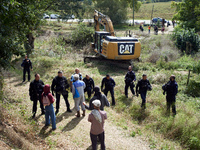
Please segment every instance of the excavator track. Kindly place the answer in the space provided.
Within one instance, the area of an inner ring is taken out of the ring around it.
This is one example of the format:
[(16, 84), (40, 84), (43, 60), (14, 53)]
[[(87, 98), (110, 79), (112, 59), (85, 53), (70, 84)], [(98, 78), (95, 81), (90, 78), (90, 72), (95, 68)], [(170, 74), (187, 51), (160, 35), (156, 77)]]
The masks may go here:
[(90, 63), (97, 62), (97, 61), (105, 63), (105, 62), (109, 64), (109, 65), (113, 65), (118, 67), (122, 69), (122, 68), (125, 69), (130, 65), (133, 66), (136, 61), (138, 62), (140, 61), (139, 59), (131, 60), (110, 60), (105, 58), (101, 56), (85, 56), (84, 59), (84, 63), (87, 63), (85, 64)]

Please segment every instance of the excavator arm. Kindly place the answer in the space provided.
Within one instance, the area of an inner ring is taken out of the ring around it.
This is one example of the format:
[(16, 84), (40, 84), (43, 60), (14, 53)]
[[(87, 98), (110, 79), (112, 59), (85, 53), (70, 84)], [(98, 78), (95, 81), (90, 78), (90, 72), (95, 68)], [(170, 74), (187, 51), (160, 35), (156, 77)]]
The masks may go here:
[(114, 31), (113, 25), (111, 19), (107, 16), (101, 13), (96, 10), (95, 9), (94, 15), (95, 29), (95, 31), (100, 31), (100, 30), (99, 26), (100, 24), (104, 26), (105, 30), (111, 34), (111, 36), (115, 36)]

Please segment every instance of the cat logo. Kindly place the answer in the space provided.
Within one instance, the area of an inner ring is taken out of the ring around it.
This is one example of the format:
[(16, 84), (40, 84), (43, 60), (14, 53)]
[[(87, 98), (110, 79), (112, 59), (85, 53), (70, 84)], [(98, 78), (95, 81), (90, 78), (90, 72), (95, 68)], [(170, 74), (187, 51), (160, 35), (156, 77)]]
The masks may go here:
[(134, 51), (135, 43), (118, 43), (118, 55), (134, 55)]

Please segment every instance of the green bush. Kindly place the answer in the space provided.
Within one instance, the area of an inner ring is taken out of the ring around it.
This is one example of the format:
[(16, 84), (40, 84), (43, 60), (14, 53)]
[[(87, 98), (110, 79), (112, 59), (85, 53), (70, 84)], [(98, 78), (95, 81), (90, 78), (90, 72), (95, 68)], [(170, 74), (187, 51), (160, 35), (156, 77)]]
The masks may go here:
[(185, 93), (195, 97), (200, 97), (200, 91), (199, 93), (200, 89), (200, 82), (195, 80), (190, 80), (190, 81), (186, 89)]
[(77, 28), (75, 28), (77, 29), (73, 31), (71, 35), (71, 40), (70, 38), (72, 45), (76, 46), (80, 46), (82, 47), (88, 44), (88, 43), (93, 41), (93, 37), (94, 31), (93, 29), (88, 27), (84, 24), (79, 24)]
[(199, 36), (195, 31), (194, 29), (184, 29), (176, 28), (172, 35), (172, 39), (175, 41), (175, 45), (183, 52), (187, 54), (192, 54), (198, 52), (200, 47), (200, 43)]
[(196, 73), (198, 73), (199, 75), (200, 71), (200, 59), (198, 62), (194, 64), (193, 68), (193, 72)]

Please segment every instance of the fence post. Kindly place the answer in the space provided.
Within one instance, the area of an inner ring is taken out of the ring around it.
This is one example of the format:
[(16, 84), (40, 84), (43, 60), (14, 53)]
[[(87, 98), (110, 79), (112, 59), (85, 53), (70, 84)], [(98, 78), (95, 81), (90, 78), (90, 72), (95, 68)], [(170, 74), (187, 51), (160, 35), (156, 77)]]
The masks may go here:
[(187, 85), (189, 84), (190, 74), (191, 70), (189, 70), (187, 82), (186, 86)]

